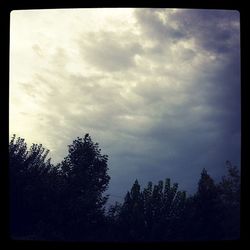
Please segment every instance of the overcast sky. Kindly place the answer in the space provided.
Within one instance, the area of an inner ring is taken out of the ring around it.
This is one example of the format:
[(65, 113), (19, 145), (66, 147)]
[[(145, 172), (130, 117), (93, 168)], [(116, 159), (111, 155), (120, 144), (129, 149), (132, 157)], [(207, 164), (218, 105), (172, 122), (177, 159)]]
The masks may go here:
[[(236, 165), (240, 165), (241, 126), (240, 121), (240, 33), (239, 12), (224, 10), (122, 9), (99, 9), (28, 10), (24, 11), (12, 11), (11, 16), (10, 53), (10, 136), (15, 133), (25, 139), (29, 143), (41, 143), (50, 150), (50, 156), (54, 163), (60, 162), (67, 153), (67, 146), (77, 137), (89, 133), (94, 141), (99, 143), (103, 154), (109, 155), (109, 173), (111, 177), (108, 193), (123, 197), (136, 178), (144, 186), (149, 180), (154, 182), (170, 177), (173, 182), (178, 182), (181, 189), (191, 192), (196, 188), (201, 170), (205, 167), (212, 176), (216, 178), (225, 172), (225, 160), (229, 160)], [(111, 198), (121, 201), (119, 197)]]

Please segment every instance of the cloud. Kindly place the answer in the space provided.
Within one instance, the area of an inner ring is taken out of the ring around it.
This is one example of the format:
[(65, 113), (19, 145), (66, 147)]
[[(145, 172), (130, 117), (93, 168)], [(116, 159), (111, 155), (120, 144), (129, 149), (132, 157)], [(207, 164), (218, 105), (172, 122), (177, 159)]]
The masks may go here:
[(197, 43), (204, 49), (218, 54), (224, 54), (236, 49), (239, 44), (240, 33), (239, 26), (239, 12), (235, 11), (225, 10), (181, 10), (173, 15), (173, 20), (183, 20), (183, 22), (179, 22), (182, 29), (185, 29), (190, 36), (195, 35)]
[(127, 69), (135, 66), (134, 56), (142, 51), (141, 45), (130, 39), (123, 34), (118, 34), (114, 32), (105, 32), (104, 32), (83, 34), (79, 40), (79, 44), (83, 59), (92, 66), (96, 66), (102, 70), (111, 71), (118, 71)]
[(197, 45), (206, 50), (216, 53), (227, 53), (235, 49), (235, 45), (239, 45), (239, 14), (237, 11), (223, 10), (188, 10), (180, 9), (176, 10), (156, 9), (137, 9), (135, 13), (137, 18), (138, 23), (141, 27), (142, 33), (152, 40), (156, 41), (157, 45), (162, 44), (177, 42), (181, 40), (187, 40), (191, 38), (195, 39)]
[[(31, 43), (25, 35), (22, 39), (22, 49), (17, 46), (12, 51), (12, 82), (10, 116), (11, 131), (18, 131), (20, 135), (34, 142), (42, 143), (52, 150), (51, 155), (55, 162), (59, 162), (67, 153), (67, 146), (75, 138), (89, 132), (94, 141), (99, 142), (103, 153), (108, 154), (111, 179), (109, 193), (123, 196), (136, 178), (144, 185), (150, 180), (155, 182), (168, 177), (179, 183), (181, 188), (190, 191), (194, 191), (202, 168), (206, 167), (211, 174), (217, 178), (224, 172), (224, 161), (229, 160), (236, 164), (240, 164), (240, 63), (239, 18), (238, 12), (230, 11), (197, 10), (136, 9), (134, 10), (119, 10), (119, 14), (112, 15), (112, 10), (83, 10), (77, 14), (69, 14), (70, 18), (66, 21), (66, 12), (47, 13), (48, 18), (37, 17), (36, 22), (41, 32), (39, 39), (34, 39)], [(20, 24), (18, 32), (31, 26), (30, 32), (35, 29), (27, 16), (25, 26)], [(57, 23), (64, 22), (67, 36), (63, 35), (62, 30), (56, 31)], [(50, 47), (46, 51), (46, 46), (50, 32), (53, 33)], [(27, 54), (29, 58), (24, 64), (15, 63)], [(43, 27), (41, 20), (51, 21), (51, 26)], [(12, 44), (17, 44), (16, 37)], [(88, 27), (81, 25), (86, 22)], [(95, 17), (100, 14), (100, 20)]]
[(186, 37), (186, 31), (178, 26), (178, 23), (169, 21), (169, 16), (173, 15), (172, 11), (167, 11), (163, 9), (137, 9), (135, 13), (139, 25), (142, 25), (142, 32), (144, 33), (154, 41), (158, 43), (169, 41), (172, 42)]

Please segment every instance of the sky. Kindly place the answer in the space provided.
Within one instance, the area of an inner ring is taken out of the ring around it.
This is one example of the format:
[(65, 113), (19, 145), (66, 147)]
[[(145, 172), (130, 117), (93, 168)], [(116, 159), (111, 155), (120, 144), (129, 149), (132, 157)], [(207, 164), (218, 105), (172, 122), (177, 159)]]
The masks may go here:
[(225, 161), (229, 160), (235, 165), (240, 166), (241, 134), (240, 63), (240, 31), (239, 12), (231, 10), (164, 9), (96, 8), (86, 9), (15, 10), (11, 12), (10, 27), (10, 80), (9, 133), (11, 138), (13, 133), (25, 139), (27, 143), (42, 143), (45, 148), (49, 149), (53, 164), (59, 163), (67, 154), (68, 146), (75, 139), (89, 133), (94, 142), (98, 142), (103, 153), (109, 156), (109, 174), (111, 178), (107, 193), (111, 195), (110, 201), (121, 200), (137, 178), (143, 188), (150, 180), (155, 183), (166, 178), (178, 183), (180, 190), (186, 190), (191, 194), (196, 188), (202, 169), (206, 168), (209, 174), (216, 179), (225, 173)]

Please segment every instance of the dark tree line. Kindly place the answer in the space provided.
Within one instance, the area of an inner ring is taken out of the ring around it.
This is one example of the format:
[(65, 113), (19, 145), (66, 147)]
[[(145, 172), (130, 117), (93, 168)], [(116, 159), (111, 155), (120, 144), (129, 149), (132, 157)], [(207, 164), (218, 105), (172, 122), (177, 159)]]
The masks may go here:
[(101, 195), (107, 188), (110, 177), (107, 174), (107, 156), (101, 154), (98, 144), (94, 144), (88, 134), (83, 138), (77, 138), (69, 147), (68, 154), (60, 164), (54, 166), (50, 163), (50, 159), (46, 160), (48, 152), (40, 145), (33, 144), (28, 151), (27, 146), (23, 139), (13, 137), (9, 145), (10, 181), (11, 215), (11, 233), (13, 237), (21, 238), (26, 237), (53, 240), (95, 240), (95, 237), (100, 234), (105, 220), (103, 206), (108, 198)]
[(60, 164), (53, 165), (47, 157), (49, 151), (44, 149), (42, 145), (33, 144), (28, 150), (24, 139), (18, 138), (14, 135), (9, 144), (10, 207), (10, 232), (13, 239), (28, 239), (70, 241), (115, 241), (120, 242), (147, 241), (221, 240), (238, 239), (240, 235), (240, 176), (238, 168), (227, 162), (227, 175), (223, 177), (219, 183), (215, 183), (204, 168), (202, 172), (195, 195), (187, 196), (186, 192), (178, 190), (178, 184), (167, 179), (156, 184), (150, 182), (143, 190), (136, 179), (131, 189), (126, 195), (122, 203), (115, 203), (106, 211), (104, 206), (108, 198), (102, 194), (107, 190), (110, 178), (107, 173), (108, 167), (108, 155), (102, 155), (98, 143), (94, 143), (87, 133), (83, 138), (77, 138), (68, 148), (68, 154)]

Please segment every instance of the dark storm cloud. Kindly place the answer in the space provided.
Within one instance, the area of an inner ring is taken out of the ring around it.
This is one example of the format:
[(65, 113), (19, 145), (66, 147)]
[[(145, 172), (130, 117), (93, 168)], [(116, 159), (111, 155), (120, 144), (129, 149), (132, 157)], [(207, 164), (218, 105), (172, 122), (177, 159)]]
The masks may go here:
[[(150, 180), (155, 182), (168, 177), (174, 182), (179, 182), (181, 189), (191, 191), (195, 190), (201, 170), (205, 167), (216, 178), (224, 172), (224, 162), (229, 159), (235, 164), (240, 165), (240, 61), (239, 16), (235, 11), (193, 10), (137, 9), (134, 12), (136, 32), (130, 32), (131, 29), (112, 31), (106, 28), (93, 32), (85, 31), (74, 36), (72, 48), (68, 49), (62, 48), (55, 49), (53, 55), (48, 58), (48, 66), (33, 76), (31, 81), (22, 83), (25, 97), (36, 98), (33, 104), (40, 104), (39, 114), (35, 115), (33, 120), (39, 120), (39, 132), (45, 134), (50, 145), (54, 145), (55, 155), (52, 155), (56, 162), (60, 162), (67, 153), (67, 146), (74, 138), (89, 133), (94, 141), (99, 142), (103, 153), (108, 154), (111, 180), (108, 193), (123, 196), (130, 187), (136, 178), (144, 185)], [(68, 67), (71, 61), (80, 66), (78, 73)], [(45, 52), (36, 43), (32, 48), (38, 55)], [(70, 56), (71, 49), (76, 52)]]
[[(182, 10), (168, 14), (165, 24), (157, 13), (165, 11), (161, 10), (143, 10), (136, 10), (136, 16), (145, 38), (156, 43), (153, 47), (144, 50), (144, 54), (149, 55), (151, 59), (156, 59), (159, 54), (162, 59), (168, 51), (165, 47), (178, 42), (194, 39), (196, 48), (183, 50), (186, 54), (182, 59), (190, 60), (197, 53), (214, 56), (214, 63), (204, 56), (204, 61), (200, 65), (196, 65), (190, 75), (181, 75), (178, 71), (178, 62), (173, 72), (167, 72), (163, 67), (159, 67), (159, 74), (170, 76), (166, 81), (175, 83), (176, 79), (181, 80), (182, 87), (174, 89), (175, 84), (169, 85), (164, 84), (164, 80), (158, 85), (154, 79), (138, 83), (133, 92), (142, 97), (145, 106), (139, 111), (147, 114), (151, 119), (150, 126), (139, 136), (132, 132), (136, 146), (130, 145), (127, 150), (121, 151), (119, 158), (115, 159), (115, 165), (122, 161), (128, 163), (120, 178), (126, 174), (126, 169), (131, 175), (130, 182), (132, 182), (131, 178), (135, 176), (144, 183), (148, 180), (158, 180), (162, 177), (168, 176), (179, 182), (183, 188), (193, 192), (195, 185), (195, 180), (198, 181), (199, 174), (204, 166), (216, 178), (224, 173), (224, 161), (230, 160), (236, 164), (240, 164), (240, 68), (239, 14), (234, 11), (214, 11)], [(166, 57), (166, 61), (172, 62), (171, 58)], [(129, 148), (133, 148), (133, 152), (129, 152)]]
[[(198, 44), (204, 49), (217, 53), (224, 53), (237, 52), (237, 46), (239, 46), (239, 12), (235, 11), (219, 10), (189, 10), (167, 11), (164, 9), (137, 9), (135, 13), (139, 24), (141, 27), (143, 32), (151, 39), (160, 43), (169, 41), (176, 42), (180, 40), (184, 40), (190, 38), (194, 38)], [(165, 16), (166, 22), (160, 17), (159, 12), (163, 16)]]
[(181, 10), (171, 16), (171, 20), (179, 22), (181, 29), (186, 30), (187, 36), (194, 36), (199, 45), (204, 49), (216, 53), (221, 54), (235, 52), (237, 53), (237, 49), (239, 45), (239, 12), (235, 11), (225, 10)]

